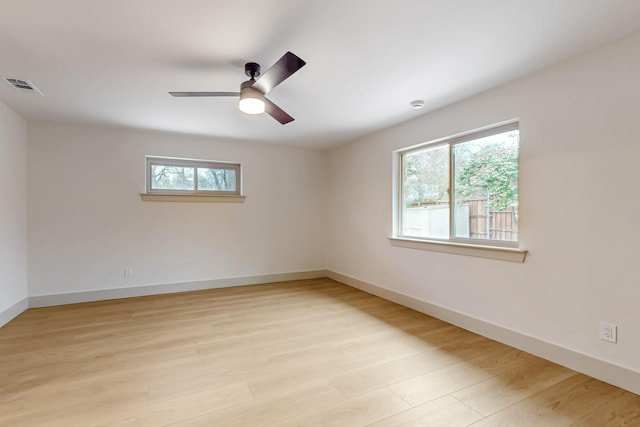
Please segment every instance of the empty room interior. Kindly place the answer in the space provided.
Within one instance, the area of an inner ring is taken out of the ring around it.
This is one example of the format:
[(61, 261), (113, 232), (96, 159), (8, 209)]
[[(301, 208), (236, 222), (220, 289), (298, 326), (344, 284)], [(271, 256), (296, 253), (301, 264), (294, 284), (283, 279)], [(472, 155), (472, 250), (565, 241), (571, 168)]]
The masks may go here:
[(0, 0), (0, 303), (0, 426), (640, 426), (640, 281), (637, 274), (640, 209), (640, 2), (625, 0), (432, 0), (308, 1)]

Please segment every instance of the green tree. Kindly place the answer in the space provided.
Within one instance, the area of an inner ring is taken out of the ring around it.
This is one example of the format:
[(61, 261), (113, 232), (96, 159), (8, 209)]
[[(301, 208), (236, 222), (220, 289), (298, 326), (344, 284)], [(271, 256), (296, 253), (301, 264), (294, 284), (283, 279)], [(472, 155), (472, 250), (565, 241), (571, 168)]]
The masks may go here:
[(457, 157), (456, 164), (455, 188), (457, 197), (461, 198), (478, 197), (489, 197), (488, 207), (497, 210), (505, 210), (511, 207), (517, 208), (518, 202), (518, 144), (495, 144), (485, 145), (473, 152), (466, 146), (467, 153), (455, 153)]
[(449, 157), (448, 146), (441, 146), (407, 154), (403, 157), (404, 195), (407, 208), (414, 204), (424, 202), (430, 202), (434, 203), (448, 199), (449, 179)]

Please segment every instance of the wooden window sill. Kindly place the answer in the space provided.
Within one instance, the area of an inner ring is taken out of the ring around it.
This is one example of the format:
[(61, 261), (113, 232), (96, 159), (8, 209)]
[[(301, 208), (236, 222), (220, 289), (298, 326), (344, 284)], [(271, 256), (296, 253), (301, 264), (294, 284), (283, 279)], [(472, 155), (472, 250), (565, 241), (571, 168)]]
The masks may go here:
[(514, 248), (474, 245), (454, 242), (435, 241), (405, 238), (391, 237), (388, 239), (393, 246), (406, 248), (439, 252), (451, 254), (462, 255), (493, 259), (520, 263), (524, 262), (528, 251)]
[(155, 194), (144, 193), (140, 194), (142, 201), (167, 202), (204, 202), (227, 203), (240, 203), (244, 202), (246, 196), (238, 195), (214, 195), (192, 194)]

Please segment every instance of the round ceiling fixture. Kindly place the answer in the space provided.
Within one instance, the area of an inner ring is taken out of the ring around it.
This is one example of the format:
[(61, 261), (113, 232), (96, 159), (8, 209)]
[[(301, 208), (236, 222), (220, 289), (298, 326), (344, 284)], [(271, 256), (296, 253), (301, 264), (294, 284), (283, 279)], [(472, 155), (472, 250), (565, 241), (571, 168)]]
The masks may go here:
[(423, 100), (415, 100), (410, 103), (412, 109), (419, 109), (423, 108), (425, 104)]

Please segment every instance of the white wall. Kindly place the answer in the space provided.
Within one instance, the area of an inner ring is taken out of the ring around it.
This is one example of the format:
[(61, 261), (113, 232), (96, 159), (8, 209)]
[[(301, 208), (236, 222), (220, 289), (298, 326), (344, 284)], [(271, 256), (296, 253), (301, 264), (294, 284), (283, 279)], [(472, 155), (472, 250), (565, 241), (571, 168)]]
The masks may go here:
[[(637, 272), (640, 235), (640, 34), (459, 103), (330, 151), (330, 227), (328, 267), (332, 271), (424, 301), (561, 347), (640, 372), (640, 280)], [(524, 264), (392, 247), (386, 238), (391, 234), (392, 150), (514, 118), (520, 118), (521, 140), (520, 176), (521, 211), (520, 234), (522, 247), (530, 251)], [(619, 344), (611, 344), (598, 340), (598, 329), (601, 319), (618, 325)]]
[(20, 116), (4, 104), (0, 102), (0, 326), (26, 308), (27, 286), (27, 239), (26, 216), (27, 185), (26, 162), (27, 143), (26, 130), (26, 121)]
[[(169, 283), (178, 283), (320, 269), (324, 268), (324, 249), (326, 190), (326, 154), (316, 151), (156, 132), (128, 130), (104, 127), (30, 122), (28, 155), (29, 187), (29, 293), (31, 297)], [(145, 190), (145, 155), (167, 156), (241, 162), (243, 167), (245, 203), (218, 203), (142, 202), (139, 195)], [(134, 277), (124, 278), (124, 267), (132, 268)], [(271, 265), (272, 257), (276, 259), (275, 267)]]

